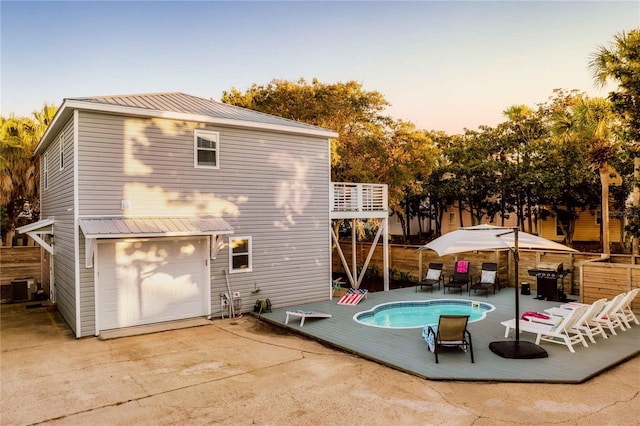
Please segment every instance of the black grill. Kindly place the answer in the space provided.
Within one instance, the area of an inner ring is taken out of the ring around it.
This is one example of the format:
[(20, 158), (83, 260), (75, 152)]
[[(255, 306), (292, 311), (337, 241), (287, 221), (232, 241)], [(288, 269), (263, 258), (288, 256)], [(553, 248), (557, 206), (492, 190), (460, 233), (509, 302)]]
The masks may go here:
[[(568, 275), (571, 272), (568, 270), (564, 270), (562, 263), (541, 262), (537, 266), (537, 268), (528, 270), (529, 275), (537, 278), (537, 299), (553, 301), (566, 301), (566, 296), (563, 290), (564, 284), (564, 277)], [(558, 279), (563, 279), (562, 288), (559, 288), (557, 283)]]

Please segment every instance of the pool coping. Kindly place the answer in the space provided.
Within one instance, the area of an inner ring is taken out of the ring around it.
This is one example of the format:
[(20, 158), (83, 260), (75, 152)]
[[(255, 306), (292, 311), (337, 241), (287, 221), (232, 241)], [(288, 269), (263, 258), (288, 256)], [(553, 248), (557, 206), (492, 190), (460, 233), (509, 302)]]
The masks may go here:
[(470, 319), (468, 324), (486, 319), (486, 314), (495, 310), (497, 308), (488, 302), (476, 301), (468, 299), (459, 299), (443, 298), (441, 299), (415, 300), (385, 302), (374, 306), (369, 309), (357, 312), (353, 315), (352, 319), (360, 324), (371, 327), (376, 327), (388, 329), (412, 329), (423, 328), (429, 325), (436, 325), (438, 321), (431, 323), (427, 323), (416, 326), (398, 327), (393, 327), (375, 324), (369, 324), (360, 320), (356, 317), (369, 313), (373, 313), (369, 316), (372, 316), (376, 314), (378, 310), (383, 311), (391, 308), (379, 309), (383, 307), (387, 307), (392, 305), (401, 307), (406, 306), (415, 306), (421, 304), (425, 304), (430, 305), (436, 302), (449, 302), (442, 305), (470, 305), (473, 310), (474, 304), (481, 304), (490, 306), (491, 309), (483, 310), (483, 314), (480, 318), (472, 320)]

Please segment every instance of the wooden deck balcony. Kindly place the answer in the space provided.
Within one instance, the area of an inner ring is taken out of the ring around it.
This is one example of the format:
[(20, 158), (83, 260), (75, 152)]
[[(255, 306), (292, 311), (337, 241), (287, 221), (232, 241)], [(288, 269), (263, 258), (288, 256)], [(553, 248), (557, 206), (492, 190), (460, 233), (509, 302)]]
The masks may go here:
[(388, 217), (388, 190), (387, 185), (381, 184), (357, 183), (338, 183), (332, 182), (332, 193), (330, 211), (331, 219), (379, 218), (384, 218)]

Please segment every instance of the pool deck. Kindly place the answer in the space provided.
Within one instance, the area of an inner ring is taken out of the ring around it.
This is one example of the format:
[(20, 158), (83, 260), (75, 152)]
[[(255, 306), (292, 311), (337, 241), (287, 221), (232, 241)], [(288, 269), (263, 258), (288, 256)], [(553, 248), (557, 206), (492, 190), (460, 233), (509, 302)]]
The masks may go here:
[[(455, 292), (443, 294), (443, 290), (425, 291), (416, 292), (414, 287), (371, 293), (356, 306), (336, 305), (337, 298), (328, 301), (283, 307), (274, 307), (273, 311), (258, 316), (263, 320), (290, 330), (333, 347), (346, 351), (387, 366), (430, 380), (548, 383), (581, 383), (623, 362), (640, 354), (640, 325), (634, 325), (625, 331), (615, 330), (618, 334), (607, 339), (596, 337), (596, 344), (587, 341), (590, 347), (574, 346), (576, 352), (572, 354), (565, 345), (544, 342), (540, 344), (548, 353), (548, 358), (532, 359), (505, 359), (490, 351), (489, 343), (495, 341), (514, 340), (513, 331), (508, 339), (504, 337), (505, 328), (499, 322), (515, 317), (515, 288), (508, 288), (487, 296)], [(434, 354), (428, 351), (426, 343), (421, 335), (422, 328), (404, 329), (389, 329), (363, 325), (352, 319), (355, 313), (370, 309), (378, 304), (399, 301), (445, 299), (473, 300), (493, 304), (497, 309), (488, 313), (486, 319), (468, 324), (468, 328), (472, 336), (475, 363), (471, 363), (469, 354), (458, 350), (440, 353), (440, 362), (436, 365)], [(527, 311), (542, 311), (561, 303), (537, 300), (533, 291), (531, 295), (519, 295), (520, 314)], [(318, 311), (331, 314), (332, 318), (307, 318), (301, 328), (299, 318), (290, 318), (289, 323), (285, 325), (286, 311)], [(535, 336), (528, 333), (521, 333), (520, 340), (534, 342)]]

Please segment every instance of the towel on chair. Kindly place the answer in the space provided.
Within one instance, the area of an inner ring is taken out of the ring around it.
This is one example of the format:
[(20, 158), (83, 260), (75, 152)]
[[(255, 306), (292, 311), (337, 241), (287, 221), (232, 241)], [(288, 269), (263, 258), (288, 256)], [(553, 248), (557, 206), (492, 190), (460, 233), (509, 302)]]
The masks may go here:
[[(437, 325), (425, 325), (422, 332), (422, 336), (426, 342), (428, 346), (429, 351), (431, 352), (435, 352), (435, 334), (433, 334), (438, 332), (437, 331)], [(432, 328), (434, 332), (435, 333), (430, 333), (429, 333), (427, 329)]]
[(469, 262), (467, 261), (458, 261), (457, 263), (457, 267), (456, 272), (459, 273), (467, 273), (468, 269)]
[(521, 317), (522, 320), (530, 321), (527, 317), (531, 317), (543, 319), (550, 319), (550, 316), (548, 315), (537, 312), (532, 311), (528, 311), (528, 312), (523, 313)]

